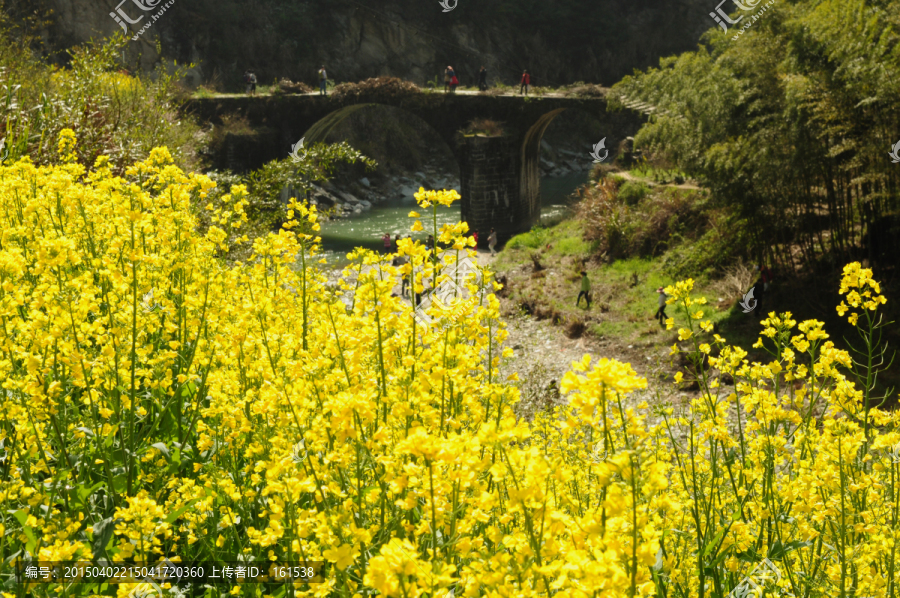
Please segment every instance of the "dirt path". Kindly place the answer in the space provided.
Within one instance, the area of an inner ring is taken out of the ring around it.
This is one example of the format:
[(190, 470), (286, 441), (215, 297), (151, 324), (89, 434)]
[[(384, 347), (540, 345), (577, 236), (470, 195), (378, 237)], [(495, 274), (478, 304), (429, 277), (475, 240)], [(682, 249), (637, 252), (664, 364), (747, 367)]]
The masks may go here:
[[(689, 394), (676, 392), (670, 383), (663, 380), (669, 372), (667, 347), (658, 344), (654, 346), (625, 344), (614, 339), (597, 339), (593, 337), (567, 338), (564, 326), (552, 324), (550, 320), (539, 320), (516, 309), (512, 301), (501, 297), (501, 313), (509, 335), (502, 347), (513, 349), (513, 356), (503, 361), (500, 370), (501, 381), (514, 372), (518, 375), (521, 400), (517, 410), (520, 416), (531, 418), (535, 412), (560, 403), (558, 388), (565, 373), (570, 370), (573, 362), (582, 360), (585, 355), (589, 355), (593, 364), (603, 357), (630, 364), (638, 374), (648, 380), (647, 390), (634, 393), (625, 401), (628, 406), (635, 405), (642, 401), (657, 402), (659, 397), (678, 403), (686, 401)], [(491, 269), (496, 259), (487, 250), (478, 250), (476, 258), (479, 266)], [(393, 292), (399, 296), (401, 290), (399, 277)], [(331, 276), (340, 276), (336, 270)], [(349, 307), (349, 298), (344, 298)]]
[(634, 176), (627, 171), (619, 171), (612, 173), (616, 176), (618, 176), (628, 181), (636, 182), (640, 182), (652, 188), (657, 186), (668, 187), (691, 190), (700, 190), (701, 188), (696, 185), (686, 183), (680, 184), (662, 184), (653, 182), (640, 178)]
[[(645, 400), (651, 401), (659, 394), (669, 399), (687, 400), (687, 395), (678, 396), (669, 383), (661, 382), (667, 371), (668, 350), (662, 347), (652, 348), (624, 345), (608, 340), (598, 340), (592, 337), (568, 338), (562, 326), (554, 325), (548, 320), (539, 320), (529, 315), (517, 312), (511, 302), (501, 298), (503, 319), (506, 323), (509, 336), (504, 346), (512, 348), (515, 355), (502, 365), (501, 373), (504, 378), (514, 372), (518, 374), (522, 399), (518, 411), (522, 416), (531, 417), (535, 412), (560, 402), (556, 389), (574, 361), (579, 361), (586, 355), (591, 356), (591, 364), (604, 357), (631, 364), (637, 373), (648, 379), (648, 389), (634, 394), (626, 401), (631, 406)], [(479, 251), (477, 258), (480, 266), (490, 268), (496, 259), (487, 251)]]

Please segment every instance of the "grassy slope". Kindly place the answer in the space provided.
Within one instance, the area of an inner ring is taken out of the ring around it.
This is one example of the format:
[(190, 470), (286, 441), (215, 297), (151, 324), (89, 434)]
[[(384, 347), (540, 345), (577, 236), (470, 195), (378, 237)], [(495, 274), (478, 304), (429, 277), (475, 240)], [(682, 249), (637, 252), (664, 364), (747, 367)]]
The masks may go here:
[[(573, 217), (547, 229), (537, 229), (512, 238), (497, 257), (493, 267), (498, 274), (507, 276), (507, 291), (503, 306), (507, 312), (525, 310), (540, 319), (551, 319), (573, 332), (572, 321), (585, 323), (585, 333), (617, 347), (635, 349), (670, 346), (677, 341), (675, 332), (662, 330), (653, 317), (657, 307), (656, 288), (677, 282), (664, 271), (664, 265), (673, 252), (684, 252), (685, 247), (680, 245), (656, 258), (632, 258), (603, 263), (591, 259), (592, 245), (583, 239), (583, 224)], [(847, 348), (847, 335), (851, 330), (844, 320), (838, 317), (834, 307), (842, 300), (837, 291), (840, 278), (839, 274), (827, 279), (778, 279), (766, 295), (764, 311), (791, 312), (796, 320), (817, 319), (825, 322), (825, 329), (839, 347)], [(746, 315), (738, 305), (741, 296), (733, 282), (703, 274), (695, 275), (695, 296), (705, 296), (709, 302), (710, 318), (730, 344), (739, 346), (748, 351), (748, 360), (768, 362), (771, 358), (767, 353), (751, 348), (761, 330), (756, 312)], [(593, 303), (589, 311), (582, 302), (580, 307), (574, 306), (580, 287), (580, 272), (584, 267), (592, 283)], [(900, 384), (900, 368), (895, 368), (879, 381), (879, 390)], [(892, 306), (889, 293), (888, 320), (896, 320), (896, 305)], [(544, 269), (535, 273), (532, 258), (535, 254)], [(671, 318), (677, 314), (673, 306), (667, 306), (667, 313)], [(886, 339), (896, 348), (898, 340), (895, 335)]]

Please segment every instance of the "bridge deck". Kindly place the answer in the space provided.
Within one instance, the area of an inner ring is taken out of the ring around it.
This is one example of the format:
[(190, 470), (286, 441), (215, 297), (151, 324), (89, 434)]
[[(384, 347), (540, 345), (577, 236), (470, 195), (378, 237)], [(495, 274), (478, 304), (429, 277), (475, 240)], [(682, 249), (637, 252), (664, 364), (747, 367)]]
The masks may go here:
[[(439, 95), (454, 95), (488, 97), (526, 97), (518, 91), (500, 92), (483, 92), (475, 90), (458, 90), (452, 93), (424, 88), (420, 93)], [(534, 98), (578, 99), (591, 99), (591, 96), (579, 96), (568, 94), (562, 92), (536, 93), (532, 90), (527, 97)], [(205, 99), (251, 97), (248, 93), (218, 93), (202, 96), (194, 94), (190, 99)], [(255, 94), (256, 97), (280, 97), (284, 96), (307, 97), (315, 97), (320, 95), (319, 91), (305, 93), (288, 93), (282, 94), (260, 93)], [(602, 88), (604, 98), (608, 96), (609, 88)]]

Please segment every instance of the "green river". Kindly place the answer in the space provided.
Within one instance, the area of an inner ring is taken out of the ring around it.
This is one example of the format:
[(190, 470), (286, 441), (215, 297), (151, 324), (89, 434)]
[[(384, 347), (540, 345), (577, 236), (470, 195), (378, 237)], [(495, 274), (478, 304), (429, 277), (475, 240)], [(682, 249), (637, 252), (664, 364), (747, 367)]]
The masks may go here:
[[(345, 254), (359, 246), (375, 250), (383, 250), (382, 236), (386, 232), (390, 233), (392, 238), (399, 233), (402, 237), (411, 234), (413, 238), (424, 241), (431, 232), (431, 209), (418, 208), (414, 198), (410, 196), (402, 200), (386, 201), (358, 214), (328, 222), (322, 222), (320, 234), (323, 246), (323, 256), (332, 267), (340, 267), (346, 264)], [(571, 194), (588, 180), (588, 172), (576, 172), (560, 177), (545, 177), (541, 179), (542, 220), (557, 218), (568, 210), (573, 198)], [(460, 221), (460, 205), (458, 201), (451, 207), (438, 206), (437, 215), (438, 230), (444, 224), (451, 224)], [(407, 216), (412, 209), (422, 214), (422, 223), (426, 230), (415, 234), (409, 232), (413, 220)], [(482, 238), (486, 238), (488, 231), (481, 231)]]

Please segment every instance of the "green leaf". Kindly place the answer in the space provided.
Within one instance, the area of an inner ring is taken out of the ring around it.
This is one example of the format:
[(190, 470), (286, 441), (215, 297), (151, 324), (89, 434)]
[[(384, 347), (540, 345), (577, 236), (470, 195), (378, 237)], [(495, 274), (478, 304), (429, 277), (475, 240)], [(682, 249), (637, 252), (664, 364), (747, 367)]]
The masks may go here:
[(151, 447), (158, 450), (165, 456), (167, 460), (170, 460), (170, 453), (168, 448), (165, 443), (159, 442), (151, 445)]
[(72, 498), (72, 501), (77, 508), (82, 509), (87, 505), (87, 499), (100, 488), (104, 486), (104, 482), (99, 482), (92, 486), (88, 487), (82, 484), (77, 486), (69, 493)]
[(768, 558), (771, 560), (780, 560), (788, 553), (801, 548), (813, 546), (815, 542), (809, 541), (793, 541), (783, 545), (778, 541), (774, 542), (769, 551)]
[(702, 555), (702, 558), (705, 558), (718, 544), (724, 535), (728, 530), (730, 526), (728, 527), (722, 527), (704, 548)]
[(118, 494), (124, 493), (127, 488), (127, 477), (123, 475), (118, 475), (113, 477), (112, 484), (113, 490)]
[(107, 546), (112, 538), (116, 523), (121, 520), (111, 517), (97, 523), (92, 526), (93, 537), (92, 548), (92, 552), (94, 560), (102, 558)]
[(26, 549), (30, 554), (34, 554), (34, 549), (37, 543), (33, 532), (33, 528), (27, 525), (28, 513), (26, 510), (22, 509), (13, 513), (13, 514), (17, 521), (22, 525), (22, 529), (27, 539)]
[(174, 511), (167, 516), (165, 520), (166, 523), (171, 524), (192, 507), (199, 499), (193, 499), (182, 507)]

